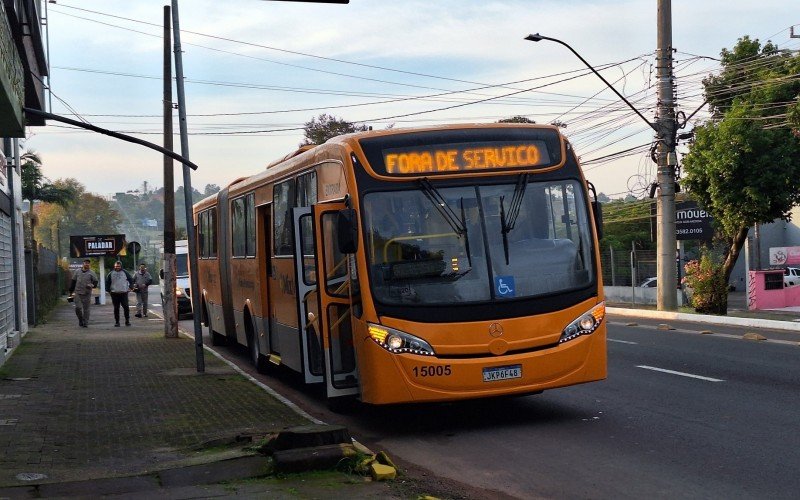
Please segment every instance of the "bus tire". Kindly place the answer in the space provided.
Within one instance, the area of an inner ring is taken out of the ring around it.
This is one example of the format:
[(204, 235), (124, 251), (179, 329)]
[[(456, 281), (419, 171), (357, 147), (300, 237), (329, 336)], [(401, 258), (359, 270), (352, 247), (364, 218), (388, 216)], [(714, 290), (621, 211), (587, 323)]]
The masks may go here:
[(266, 359), (260, 354), (260, 348), (256, 332), (249, 312), (246, 312), (245, 317), (245, 323), (247, 343), (248, 352), (251, 363), (254, 365), (258, 373), (267, 373)]

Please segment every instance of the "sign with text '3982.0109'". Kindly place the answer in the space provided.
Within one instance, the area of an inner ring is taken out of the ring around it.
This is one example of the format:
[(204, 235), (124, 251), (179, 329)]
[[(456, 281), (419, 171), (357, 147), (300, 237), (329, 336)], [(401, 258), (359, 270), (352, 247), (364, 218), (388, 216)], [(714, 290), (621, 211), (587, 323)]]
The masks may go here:
[(115, 234), (117, 235), (88, 235), (70, 236), (70, 256), (74, 258), (84, 257), (105, 256), (122, 256), (126, 255), (126, 242), (125, 235)]

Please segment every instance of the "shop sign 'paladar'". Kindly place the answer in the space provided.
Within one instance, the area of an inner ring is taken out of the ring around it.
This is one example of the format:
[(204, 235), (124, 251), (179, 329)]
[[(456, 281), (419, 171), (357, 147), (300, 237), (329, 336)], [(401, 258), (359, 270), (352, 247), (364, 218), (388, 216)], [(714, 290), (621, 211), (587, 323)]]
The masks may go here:
[(121, 256), (126, 255), (126, 246), (125, 235), (118, 235), (96, 235), (70, 236), (70, 257), (75, 258), (101, 256)]

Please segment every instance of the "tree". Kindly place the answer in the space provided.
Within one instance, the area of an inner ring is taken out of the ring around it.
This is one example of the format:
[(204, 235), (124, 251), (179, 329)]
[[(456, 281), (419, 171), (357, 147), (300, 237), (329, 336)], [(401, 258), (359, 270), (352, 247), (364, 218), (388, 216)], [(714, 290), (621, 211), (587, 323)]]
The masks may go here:
[(46, 246), (55, 249), (67, 249), (69, 245), (69, 235), (115, 234), (121, 222), (121, 218), (118, 212), (112, 208), (110, 203), (102, 197), (86, 192), (84, 186), (78, 181), (74, 179), (59, 179), (52, 184), (59, 188), (72, 190), (76, 195), (74, 200), (63, 206), (53, 203), (42, 203), (36, 207), (36, 212), (39, 218), (39, 223), (35, 230), (36, 238)]
[(508, 118), (501, 119), (496, 123), (518, 123), (535, 124), (535, 121), (524, 116), (518, 115)]
[(630, 251), (632, 242), (639, 242), (638, 248), (648, 249), (652, 248), (650, 221), (650, 200), (638, 200), (632, 201), (614, 200), (603, 205), (603, 238), (600, 244), (603, 249), (611, 247), (619, 251)]
[(59, 186), (51, 183), (45, 178), (41, 172), (42, 162), (41, 157), (34, 151), (30, 150), (21, 156), (22, 163), (21, 167), (22, 171), (21, 182), (22, 198), (29, 201), (32, 208), (34, 201), (40, 201), (65, 206), (76, 198), (76, 193), (71, 190), (69, 186)]
[(220, 191), (220, 186), (216, 184), (207, 184), (205, 187), (204, 192), (204, 196), (208, 197)]
[(718, 223), (727, 247), (722, 265), (726, 283), (729, 278), (751, 226), (758, 223), (768, 223), (778, 218), (788, 220), (790, 209), (800, 201), (800, 140), (775, 116), (782, 114), (788, 103), (795, 101), (800, 91), (800, 82), (795, 77), (800, 71), (800, 56), (778, 50), (770, 42), (761, 47), (759, 41), (744, 36), (731, 51), (725, 49), (721, 52), (723, 69), (720, 74), (704, 79), (705, 94), (713, 114), (712, 120), (694, 129), (694, 140), (683, 162), (684, 178), (682, 183)]
[(299, 146), (322, 144), (331, 138), (345, 134), (370, 130), (369, 126), (356, 124), (327, 114), (321, 114), (318, 118), (314, 118), (310, 121), (305, 123), (304, 128), (305, 139)]

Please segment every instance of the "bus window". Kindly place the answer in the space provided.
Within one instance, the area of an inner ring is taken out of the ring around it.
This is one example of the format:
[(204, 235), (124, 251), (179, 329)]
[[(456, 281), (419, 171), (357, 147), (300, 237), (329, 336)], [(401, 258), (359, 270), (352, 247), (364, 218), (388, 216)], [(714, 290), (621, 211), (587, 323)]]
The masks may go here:
[(217, 217), (217, 211), (216, 207), (208, 210), (208, 225), (206, 230), (207, 240), (207, 256), (213, 258), (217, 257)]
[(349, 257), (347, 254), (342, 254), (335, 243), (335, 230), (338, 213), (325, 213), (322, 217), (322, 229), (326, 240), (324, 260), (325, 280), (325, 284), (328, 294), (333, 296), (346, 297), (351, 295), (348, 265)]
[(204, 211), (199, 214), (198, 221), (198, 230), (196, 234), (198, 254), (201, 258), (207, 257), (207, 237), (208, 215), (208, 211)]
[(274, 252), (275, 256), (290, 256), (293, 254), (292, 241), (292, 225), (291, 210), (294, 197), (293, 180), (288, 180), (279, 184), (274, 187), (273, 219), (273, 230)]
[(296, 207), (307, 207), (317, 203), (317, 187), (316, 172), (312, 172), (297, 177), (297, 194)]
[(249, 257), (254, 257), (256, 253), (255, 222), (254, 194), (250, 193), (245, 198), (245, 207), (244, 211), (245, 217), (245, 228), (246, 232), (245, 239), (245, 255)]
[(245, 198), (238, 198), (234, 200), (233, 199), (231, 216), (232, 220), (232, 255), (235, 257), (244, 257), (246, 254), (246, 249), (245, 202)]
[[(297, 177), (297, 192), (296, 207), (309, 207), (317, 202), (317, 189), (316, 172), (311, 172)], [(303, 255), (313, 258), (314, 253), (313, 228), (313, 221), (311, 217), (304, 217), (300, 219), (301, 231)], [(312, 260), (311, 265), (315, 265)]]
[[(577, 182), (540, 183), (526, 182), (465, 187), (413, 189), (389, 192), (373, 192), (365, 195), (363, 212), (367, 223), (365, 236), (375, 299), (386, 304), (441, 304), (511, 299), (562, 292), (589, 285), (593, 279), (591, 252), (591, 235), (581, 190)], [(433, 203), (439, 195), (444, 203)]]

